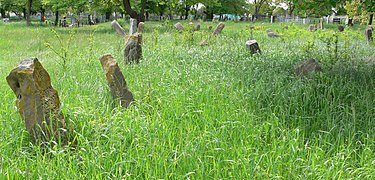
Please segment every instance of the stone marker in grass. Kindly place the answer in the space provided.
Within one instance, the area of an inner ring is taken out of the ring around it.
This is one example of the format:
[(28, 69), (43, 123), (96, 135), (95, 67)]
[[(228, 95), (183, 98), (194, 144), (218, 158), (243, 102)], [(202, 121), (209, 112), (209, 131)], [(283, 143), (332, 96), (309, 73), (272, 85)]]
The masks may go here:
[(201, 25), (199, 21), (196, 25), (195, 30), (196, 31), (200, 31), (200, 30)]
[(180, 22), (177, 23), (173, 26), (179, 31), (183, 31), (184, 29), (184, 28)]
[(308, 75), (312, 73), (319, 72), (321, 71), (321, 67), (314, 59), (310, 59), (308, 60), (304, 60), (297, 63), (294, 67), (296, 75), (302, 78), (303, 78)]
[(132, 18), (130, 18), (130, 23), (129, 34), (132, 35), (136, 33), (137, 31), (137, 20)]
[(260, 47), (259, 46), (256, 40), (250, 40), (246, 42), (246, 47), (251, 53), (252, 54), (261, 53)]
[(144, 22), (140, 22), (138, 25), (137, 32), (139, 33), (143, 33), (144, 31)]
[(60, 109), (60, 102), (58, 92), (52, 87), (50, 77), (47, 71), (43, 67), (36, 57), (22, 61), (15, 69), (14, 68), (6, 78), (9, 85), (17, 97), (16, 105), (23, 121), (24, 121), (27, 130), (31, 136), (32, 140), (37, 143), (43, 143), (53, 141), (58, 142), (67, 143), (69, 134), (72, 130), (67, 128), (63, 115)]
[(343, 32), (345, 28), (343, 25), (339, 25), (338, 27), (338, 31), (341, 32)]
[(125, 79), (116, 61), (111, 54), (104, 54), (100, 59), (101, 64), (106, 76), (107, 81), (110, 88), (110, 91), (113, 98), (116, 101), (123, 107), (127, 107), (134, 101), (132, 93), (128, 90), (127, 84)]
[(373, 28), (370, 24), (365, 30), (365, 33), (366, 39), (368, 43), (372, 42), (373, 38), (372, 36)]
[(308, 30), (308, 31), (313, 32), (317, 31), (316, 30), (316, 26), (314, 25), (309, 25)]
[(142, 41), (142, 34), (138, 33), (134, 33), (136, 34), (130, 35), (126, 38), (126, 42), (124, 50), (124, 55), (126, 63), (130, 64), (133, 63), (139, 63), (139, 62), (142, 57), (142, 49), (141, 45)]
[(116, 20), (113, 20), (111, 24), (112, 24), (112, 27), (116, 30), (117, 34), (124, 37), (125, 36), (126, 36), (125, 30), (122, 28)]
[(226, 25), (222, 22), (220, 22), (217, 26), (214, 32), (213, 31), (213, 35), (217, 35), (221, 33), (225, 26)]
[(278, 37), (280, 36), (276, 33), (272, 31), (274, 30), (270, 29), (267, 29), (266, 31), (268, 36), (273, 38), (274, 37)]

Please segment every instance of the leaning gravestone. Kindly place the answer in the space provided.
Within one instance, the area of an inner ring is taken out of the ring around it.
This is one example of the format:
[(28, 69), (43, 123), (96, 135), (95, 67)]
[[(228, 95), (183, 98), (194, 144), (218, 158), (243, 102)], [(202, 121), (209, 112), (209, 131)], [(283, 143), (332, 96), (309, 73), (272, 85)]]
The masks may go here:
[(132, 35), (137, 32), (137, 20), (132, 18), (130, 18), (130, 25), (129, 34)]
[(315, 25), (311, 25), (308, 27), (308, 31), (313, 32), (317, 31), (316, 30), (316, 26)]
[(338, 31), (341, 32), (343, 32), (345, 28), (343, 25), (339, 25), (338, 27)]
[(259, 46), (256, 40), (250, 40), (246, 42), (246, 47), (251, 53), (252, 54), (261, 53), (260, 47)]
[(306, 60), (298, 62), (294, 67), (296, 75), (300, 77), (301, 78), (303, 78), (309, 74), (314, 72), (318, 72), (321, 71), (321, 66), (313, 59), (308, 59), (310, 60)]
[(271, 37), (278, 37), (280, 36), (276, 33), (272, 31), (274, 30), (270, 29), (267, 29), (266, 31), (268, 36)]
[(222, 22), (220, 22), (217, 26), (214, 32), (213, 31), (213, 35), (217, 35), (221, 33), (225, 26), (226, 25)]
[(14, 69), (10, 73), (6, 78), (9, 85), (17, 97), (16, 105), (23, 121), (24, 121), (27, 130), (31, 136), (32, 140), (37, 143), (41, 143), (50, 142), (51, 140), (60, 141), (67, 144), (69, 133), (72, 131), (67, 129), (63, 114), (60, 109), (60, 100), (57, 92), (51, 85), (50, 77), (36, 57), (31, 59), (27, 59), (23, 61)]
[(134, 100), (132, 93), (128, 89), (126, 81), (116, 61), (113, 57), (113, 56), (109, 54), (104, 54), (100, 59), (101, 64), (103, 69), (105, 72), (107, 81), (110, 88), (111, 94), (113, 98), (117, 101), (118, 99), (119, 104), (123, 107), (127, 108)]
[(368, 26), (365, 30), (365, 33), (366, 39), (368, 43), (372, 42), (373, 39), (372, 34), (373, 29), (372, 26)]
[(116, 31), (118, 35), (119, 33), (119, 35), (124, 37), (125, 36), (126, 36), (125, 30), (122, 28), (116, 20), (113, 20), (111, 24), (112, 24), (112, 26)]
[(179, 31), (183, 31), (184, 29), (184, 28), (180, 22), (177, 23), (173, 26)]
[(139, 63), (139, 62), (142, 57), (142, 49), (141, 45), (142, 41), (142, 34), (136, 33), (132, 35), (130, 35), (128, 36), (126, 42), (124, 50), (124, 56), (127, 64), (135, 63)]
[(138, 24), (137, 33), (143, 33), (144, 31), (144, 22), (141, 22)]

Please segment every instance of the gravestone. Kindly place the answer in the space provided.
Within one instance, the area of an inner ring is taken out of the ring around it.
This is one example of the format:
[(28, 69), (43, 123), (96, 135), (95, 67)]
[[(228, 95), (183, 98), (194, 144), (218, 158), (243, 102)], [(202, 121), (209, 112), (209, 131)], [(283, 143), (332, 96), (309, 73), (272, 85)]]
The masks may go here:
[(125, 31), (116, 20), (113, 20), (111, 24), (112, 26), (116, 31), (118, 35), (125, 37), (126, 35)]
[(196, 25), (195, 30), (196, 31), (200, 31), (200, 27), (201, 25), (199, 21)]
[(294, 67), (296, 75), (300, 77), (301, 78), (303, 78), (308, 75), (312, 73), (318, 72), (321, 71), (321, 66), (313, 59), (308, 59), (310, 60), (306, 60), (298, 62)]
[(365, 33), (366, 39), (368, 43), (372, 42), (373, 39), (372, 34), (373, 29), (371, 25), (370, 25), (365, 29)]
[(60, 109), (60, 102), (58, 92), (52, 87), (50, 77), (47, 71), (43, 67), (36, 57), (22, 61), (15, 69), (14, 68), (6, 78), (9, 85), (17, 97), (16, 105), (23, 121), (24, 121), (27, 130), (30, 135), (32, 140), (37, 143), (41, 143), (50, 142), (51, 140), (65, 142), (69, 141), (68, 136), (71, 131), (67, 129), (64, 117)]
[(101, 64), (104, 71), (105, 71), (106, 79), (110, 88), (110, 91), (113, 98), (116, 101), (123, 107), (127, 108), (134, 100), (132, 93), (128, 89), (126, 81), (119, 67), (117, 62), (113, 57), (113, 56), (109, 54), (104, 54), (100, 59)]
[(126, 42), (124, 50), (124, 55), (126, 63), (130, 64), (133, 63), (139, 63), (139, 62), (142, 57), (142, 49), (141, 45), (142, 41), (142, 34), (136, 33), (132, 35), (130, 35), (128, 36)]
[(313, 32), (317, 31), (316, 30), (316, 26), (314, 25), (309, 25), (308, 30), (308, 31)]
[(137, 20), (136, 19), (130, 18), (130, 25), (129, 34), (132, 35), (136, 33), (137, 31)]
[(278, 37), (280, 36), (276, 33), (272, 31), (274, 30), (270, 29), (267, 29), (266, 31), (268, 36), (273, 38), (274, 37)]
[(343, 32), (345, 28), (343, 25), (339, 25), (338, 27), (338, 31), (341, 32)]
[(209, 26), (209, 30), (212, 30), (212, 26)]
[(184, 28), (180, 22), (177, 23), (173, 26), (179, 31), (183, 31), (184, 29)]
[(144, 31), (144, 22), (140, 22), (138, 25), (137, 32), (139, 33), (143, 33)]
[(204, 40), (201, 40), (200, 44), (201, 46), (205, 46), (208, 45), (208, 41), (206, 39), (202, 39)]
[(256, 40), (248, 40), (250, 41), (246, 41), (246, 47), (251, 53), (252, 54), (261, 53), (260, 47), (259, 46)]
[(226, 25), (222, 22), (220, 22), (217, 26), (214, 32), (213, 31), (213, 35), (217, 35), (221, 33), (225, 26)]

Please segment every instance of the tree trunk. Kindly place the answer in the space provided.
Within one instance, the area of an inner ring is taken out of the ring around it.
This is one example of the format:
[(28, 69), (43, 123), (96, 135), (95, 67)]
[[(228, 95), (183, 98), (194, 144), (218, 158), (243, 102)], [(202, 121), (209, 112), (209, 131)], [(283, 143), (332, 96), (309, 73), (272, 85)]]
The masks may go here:
[(1, 17), (4, 18), (6, 17), (5, 9), (1, 8), (0, 11)]
[(190, 7), (187, 5), (185, 5), (185, 20), (189, 19), (188, 18)]
[(368, 25), (372, 25), (372, 21), (373, 21), (374, 14), (370, 14)]
[(351, 27), (353, 26), (353, 19), (351, 18), (348, 19), (348, 24), (347, 25)]
[(27, 26), (29, 26), (31, 25), (31, 17), (30, 19), (31, 14), (32, 2), (32, 0), (28, 0), (27, 3), (26, 19), (26, 21)]
[(56, 11), (55, 14), (55, 24), (53, 25), (58, 26), (59, 12), (60, 11)]
[(109, 11), (105, 13), (106, 21), (109, 21), (110, 20), (111, 12)]
[(123, 0), (123, 3), (125, 11), (129, 14), (131, 18), (139, 20), (137, 19), (139, 19), (139, 14), (138, 16), (137, 12), (132, 9), (130, 4), (130, 0)]

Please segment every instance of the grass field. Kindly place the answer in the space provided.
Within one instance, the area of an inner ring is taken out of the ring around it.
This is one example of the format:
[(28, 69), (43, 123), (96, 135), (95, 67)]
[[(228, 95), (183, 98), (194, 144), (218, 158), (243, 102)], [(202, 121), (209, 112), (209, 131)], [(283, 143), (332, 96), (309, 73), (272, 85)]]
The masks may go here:
[[(307, 25), (287, 24), (240, 23), (228, 22), (221, 35), (217, 37), (211, 36), (207, 26), (215, 26), (218, 22), (203, 22), (199, 32), (176, 32), (173, 27), (174, 21), (162, 26), (156, 22), (146, 22), (146, 30), (144, 34), (143, 59), (139, 65), (125, 65), (122, 53), (124, 41), (111, 28), (109, 23), (75, 29), (38, 26), (26, 27), (24, 22), (0, 24), (0, 178), (19, 179), (260, 179), (341, 179), (358, 178), (371, 179), (375, 178), (375, 75), (375, 45), (368, 45), (363, 34), (363, 25), (336, 34), (336, 25), (327, 25), (328, 29), (312, 33), (307, 31)], [(51, 76), (53, 86), (59, 93), (63, 111), (75, 131), (78, 146), (70, 148), (55, 146), (43, 150), (32, 144), (15, 104), (16, 98), (4, 78), (20, 61), (30, 57), (37, 57)], [(119, 107), (113, 107), (109, 89), (98, 58), (105, 53), (111, 53), (118, 61), (136, 101), (135, 105), (126, 110)], [(323, 65), (323, 72), (302, 80), (294, 75), (293, 65), (306, 58), (315, 58)], [(260, 44), (262, 55), (252, 55), (245, 49), (245, 43), (250, 37), (250, 25), (254, 27), (253, 36)], [(265, 31), (268, 27), (281, 34), (281, 38), (269, 38)], [(209, 45), (204, 47), (198, 46), (201, 39), (208, 39)], [(128, 24), (122, 21), (126, 30)], [(189, 22), (182, 22), (187, 28)]]

